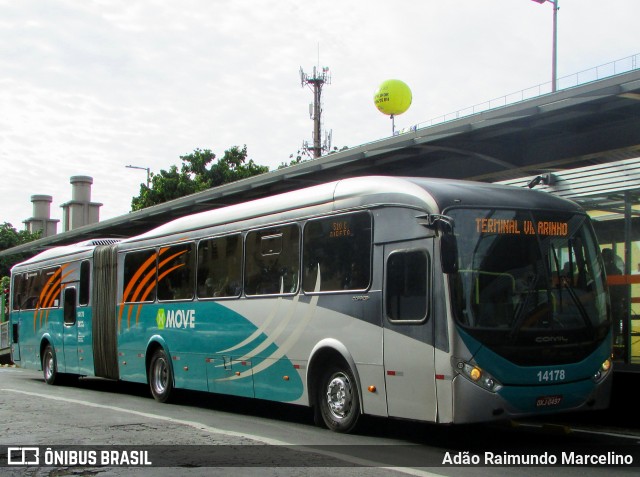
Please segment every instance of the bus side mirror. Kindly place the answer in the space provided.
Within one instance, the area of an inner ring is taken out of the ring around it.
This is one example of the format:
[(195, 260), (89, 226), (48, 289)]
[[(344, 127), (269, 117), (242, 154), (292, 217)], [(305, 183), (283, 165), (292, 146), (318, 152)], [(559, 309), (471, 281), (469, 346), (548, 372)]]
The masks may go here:
[(441, 236), (441, 264), (443, 273), (447, 274), (456, 273), (458, 269), (457, 262), (458, 254), (457, 241), (455, 235), (452, 233), (446, 233)]

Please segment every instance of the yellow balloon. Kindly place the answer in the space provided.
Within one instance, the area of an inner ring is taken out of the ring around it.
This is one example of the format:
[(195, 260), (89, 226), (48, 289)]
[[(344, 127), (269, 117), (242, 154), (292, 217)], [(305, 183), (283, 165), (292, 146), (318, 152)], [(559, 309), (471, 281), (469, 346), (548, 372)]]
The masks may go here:
[(392, 79), (383, 82), (374, 95), (374, 103), (378, 110), (384, 114), (391, 115), (399, 115), (407, 111), (411, 104), (412, 100), (412, 94), (410, 88), (403, 81)]

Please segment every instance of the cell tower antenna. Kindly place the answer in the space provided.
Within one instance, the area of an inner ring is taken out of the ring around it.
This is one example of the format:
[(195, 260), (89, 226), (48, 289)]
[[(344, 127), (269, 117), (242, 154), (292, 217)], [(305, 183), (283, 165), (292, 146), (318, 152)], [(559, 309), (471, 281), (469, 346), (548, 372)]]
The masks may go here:
[[(324, 67), (314, 66), (312, 75), (306, 74), (300, 66), (301, 87), (308, 86), (312, 91), (314, 95), (314, 101), (310, 108), (310, 118), (314, 121), (313, 140), (313, 146), (310, 146), (305, 142), (304, 148), (312, 153), (312, 158), (319, 158), (322, 154), (322, 152), (330, 148), (325, 141), (325, 146), (322, 145), (322, 137), (321, 132), (322, 124), (321, 119), (322, 111), (321, 96), (323, 85), (331, 83), (331, 78), (328, 66)], [(319, 64), (319, 51), (318, 53), (318, 66)]]

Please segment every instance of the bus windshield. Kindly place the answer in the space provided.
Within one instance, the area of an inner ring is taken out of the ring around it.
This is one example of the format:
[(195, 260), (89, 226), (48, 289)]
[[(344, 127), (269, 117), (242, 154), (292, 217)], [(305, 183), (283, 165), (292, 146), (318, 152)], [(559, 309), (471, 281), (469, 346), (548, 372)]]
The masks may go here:
[[(455, 233), (458, 244), (458, 271), (450, 277), (454, 312), (457, 322), (472, 336), (498, 353), (520, 364), (546, 364), (578, 361), (590, 353), (606, 337), (609, 327), (608, 306), (602, 262), (597, 252), (597, 243), (586, 216), (579, 214), (533, 211), (493, 209), (454, 209), (447, 212), (455, 221)], [(544, 353), (533, 351), (545, 347)]]

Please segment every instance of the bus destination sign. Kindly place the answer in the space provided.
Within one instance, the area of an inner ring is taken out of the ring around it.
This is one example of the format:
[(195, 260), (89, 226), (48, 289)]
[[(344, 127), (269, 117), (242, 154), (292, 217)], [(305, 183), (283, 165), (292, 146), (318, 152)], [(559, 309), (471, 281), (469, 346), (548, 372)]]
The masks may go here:
[(536, 234), (550, 236), (568, 236), (568, 223), (557, 221), (538, 221), (537, 223), (530, 220), (506, 219), (476, 218), (476, 232), (482, 234), (531, 235)]

